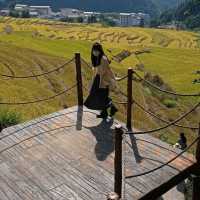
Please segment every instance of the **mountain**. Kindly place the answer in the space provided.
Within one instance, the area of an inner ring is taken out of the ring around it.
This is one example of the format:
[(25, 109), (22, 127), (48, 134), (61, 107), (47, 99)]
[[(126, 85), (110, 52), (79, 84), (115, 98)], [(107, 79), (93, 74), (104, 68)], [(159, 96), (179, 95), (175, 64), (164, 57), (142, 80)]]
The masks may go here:
[(151, 0), (157, 7), (159, 10), (161, 12), (168, 9), (172, 8), (176, 8), (179, 4), (181, 4), (186, 0)]
[(145, 12), (154, 15), (158, 13), (165, 8), (172, 7), (176, 5), (177, 1), (181, 1), (179, 0), (128, 0), (17, 0), (19, 3), (43, 5), (50, 5), (56, 10), (57, 10), (62, 7), (69, 7), (87, 10), (90, 11), (95, 11), (114, 12)]
[(171, 9), (166, 11), (161, 14), (160, 19), (159, 19), (161, 24), (165, 24), (174, 21), (174, 20), (184, 25), (188, 28), (192, 29), (195, 28), (200, 28), (200, 0), (190, 0), (184, 2), (175, 9)]

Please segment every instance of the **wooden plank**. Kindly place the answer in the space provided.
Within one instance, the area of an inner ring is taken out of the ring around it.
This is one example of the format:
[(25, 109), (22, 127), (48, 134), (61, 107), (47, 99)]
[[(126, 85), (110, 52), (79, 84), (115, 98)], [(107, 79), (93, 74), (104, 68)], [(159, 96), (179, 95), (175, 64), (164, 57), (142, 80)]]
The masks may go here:
[[(29, 199), (38, 200), (49, 199), (62, 200), (67, 198), (88, 200), (91, 199), (105, 199), (106, 194), (114, 190), (114, 166), (114, 151), (113, 130), (116, 123), (121, 123), (116, 120), (113, 124), (103, 122), (95, 116), (98, 112), (83, 108), (83, 112), (76, 107), (72, 107), (16, 126), (3, 130), (0, 137), (8, 135), (14, 131), (32, 124), (43, 121), (31, 127), (29, 127), (14, 134), (0, 141), (0, 150), (15, 146), (0, 154), (0, 175), (5, 183), (0, 182), (0, 192), (5, 200), (9, 199)], [(174, 157), (180, 152), (167, 144), (149, 135), (138, 135), (134, 138), (127, 136), (127, 140), (131, 145), (126, 145), (126, 155), (125, 159), (126, 175), (132, 175), (145, 172), (159, 166)], [(139, 199), (148, 195), (153, 191), (157, 191), (158, 186), (165, 184), (172, 185), (171, 180), (175, 179), (180, 181), (179, 172), (185, 173), (194, 162), (187, 153), (175, 162), (153, 173), (143, 176), (131, 179), (126, 181), (126, 199)], [(45, 131), (51, 132), (32, 137)], [(68, 125), (72, 125), (71, 127), (59, 128)], [(166, 190), (161, 187), (162, 192)], [(55, 117), (61, 114), (61, 117)], [(57, 128), (57, 130), (50, 131)], [(14, 144), (21, 143), (18, 145)], [(25, 140), (31, 138), (30, 140)]]

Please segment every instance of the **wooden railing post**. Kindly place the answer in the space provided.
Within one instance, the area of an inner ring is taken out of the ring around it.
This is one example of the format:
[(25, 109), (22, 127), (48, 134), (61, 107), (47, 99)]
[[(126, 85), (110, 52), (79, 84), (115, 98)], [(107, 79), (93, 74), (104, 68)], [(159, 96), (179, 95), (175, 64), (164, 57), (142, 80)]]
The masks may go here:
[[(200, 165), (200, 140), (198, 140), (196, 148), (196, 154), (195, 157), (196, 155), (196, 160), (199, 165)], [(200, 137), (200, 122), (199, 124), (198, 137)]]
[[(200, 198), (200, 140), (198, 140), (196, 150), (196, 161), (197, 161), (195, 170), (192, 176), (193, 178), (193, 187), (192, 187), (193, 189), (192, 200), (199, 200)], [(198, 137), (200, 137), (200, 122), (199, 124)]]
[(75, 56), (76, 70), (76, 74), (77, 88), (78, 104), (78, 106), (83, 106), (83, 95), (82, 80), (81, 65), (81, 58), (80, 53), (76, 53)]
[(122, 148), (123, 132), (122, 127), (119, 125), (115, 127), (115, 153), (114, 164), (115, 172), (114, 177), (115, 175), (114, 189), (114, 191), (117, 195), (118, 193), (119, 198), (121, 198), (122, 190)]
[(128, 95), (127, 104), (127, 128), (128, 130), (132, 130), (132, 103), (133, 99), (132, 94), (133, 96), (132, 92), (132, 88), (133, 74), (133, 70), (134, 69), (130, 68), (128, 70), (128, 75), (127, 90), (127, 97)]

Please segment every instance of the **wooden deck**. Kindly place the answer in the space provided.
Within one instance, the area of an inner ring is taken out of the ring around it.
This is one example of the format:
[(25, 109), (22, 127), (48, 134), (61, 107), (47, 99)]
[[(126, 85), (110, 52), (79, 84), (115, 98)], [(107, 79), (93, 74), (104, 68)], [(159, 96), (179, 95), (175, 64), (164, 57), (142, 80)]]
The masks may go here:
[[(38, 124), (20, 131), (15, 134), (0, 140), (0, 200), (95, 200), (101, 200), (106, 199), (106, 194), (113, 191), (114, 179), (113, 173), (114, 165), (113, 159), (114, 153), (113, 133), (114, 125), (119, 122), (108, 123), (96, 118), (94, 111), (90, 111), (85, 108), (83, 110), (73, 107), (68, 109), (19, 125), (5, 129), (0, 134), (1, 138), (23, 127), (42, 120)], [(125, 146), (126, 155), (125, 159), (126, 171), (127, 176), (144, 172), (161, 165), (177, 155), (180, 151), (171, 147), (167, 144), (149, 135), (142, 135), (138, 136), (127, 136), (126, 138), (129, 144)], [(149, 192), (177, 175), (193, 165), (193, 156), (186, 154), (167, 166), (151, 174), (127, 180), (126, 187), (126, 199), (134, 200), (139, 199)], [(59, 117), (55, 116), (66, 113), (66, 114)], [(49, 131), (44, 134), (39, 134), (45, 131)], [(50, 117), (54, 118), (43, 121)]]

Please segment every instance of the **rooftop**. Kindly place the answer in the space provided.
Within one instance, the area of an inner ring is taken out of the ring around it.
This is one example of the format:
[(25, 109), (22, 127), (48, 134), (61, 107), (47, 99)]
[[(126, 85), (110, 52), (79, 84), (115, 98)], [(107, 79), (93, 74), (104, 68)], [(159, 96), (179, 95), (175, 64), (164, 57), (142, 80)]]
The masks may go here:
[(51, 8), (51, 6), (30, 6), (30, 8)]

